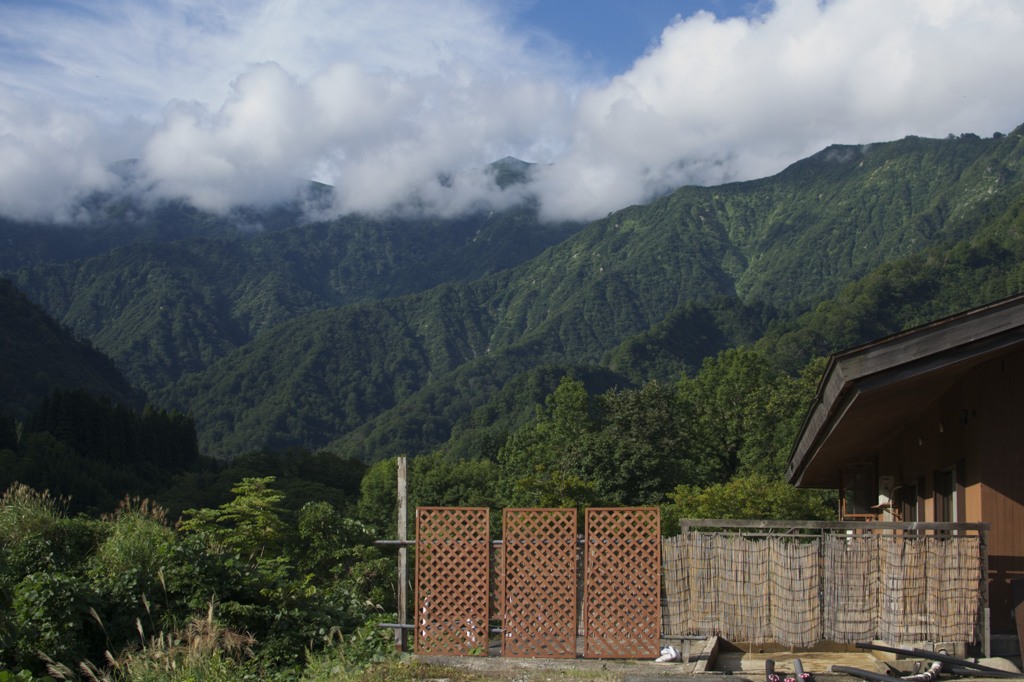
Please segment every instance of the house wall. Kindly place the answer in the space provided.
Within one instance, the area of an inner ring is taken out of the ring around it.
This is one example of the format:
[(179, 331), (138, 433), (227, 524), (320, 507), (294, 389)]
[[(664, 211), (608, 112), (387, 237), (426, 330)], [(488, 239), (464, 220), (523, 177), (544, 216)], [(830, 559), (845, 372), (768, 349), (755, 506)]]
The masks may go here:
[(992, 524), (990, 555), (991, 594), (993, 621), (1008, 628), (1012, 606), (1008, 580), (1024, 578), (1024, 352), (984, 364), (970, 379), (970, 397), (979, 405), (974, 438), (970, 446), (979, 471), (978, 479), (981, 489), (981, 520)]
[(1010, 579), (1024, 578), (1024, 351), (983, 363), (956, 382), (924, 409), (920, 417), (891, 438), (877, 454), (878, 474), (893, 476), (897, 483), (918, 483), (919, 520), (936, 521), (935, 472), (953, 469), (957, 476), (956, 521), (992, 523), (989, 541), (990, 593), (991, 620), (994, 631), (1009, 631), (1011, 626)]

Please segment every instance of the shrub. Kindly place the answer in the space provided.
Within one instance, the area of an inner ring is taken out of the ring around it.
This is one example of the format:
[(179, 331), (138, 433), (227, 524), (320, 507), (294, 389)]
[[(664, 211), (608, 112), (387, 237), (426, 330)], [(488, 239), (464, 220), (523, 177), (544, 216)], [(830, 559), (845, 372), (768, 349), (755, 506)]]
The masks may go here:
[(0, 665), (40, 671), (43, 665), (36, 652), (43, 651), (60, 660), (72, 660), (102, 647), (103, 638), (91, 611), (99, 602), (95, 593), (81, 575), (81, 566), (103, 535), (102, 523), (84, 518), (67, 519), (65, 511), (68, 502), (14, 483), (0, 498)]
[(94, 615), (98, 597), (80, 577), (60, 572), (49, 571), (29, 574), (15, 587), (12, 608), (16, 636), (15, 647), (19, 660), (14, 660), (17, 666), (40, 671), (41, 665), (37, 652), (44, 652), (56, 661), (71, 665), (103, 652), (103, 637)]
[(86, 565), (87, 576), (104, 605), (101, 612), (109, 647), (117, 650), (136, 638), (136, 622), (142, 618), (153, 629), (165, 627), (162, 617), (169, 608), (165, 571), (175, 562), (176, 536), (173, 530), (166, 525), (166, 518), (162, 509), (145, 500), (126, 498), (116, 513), (106, 519), (108, 530), (106, 537), (89, 558)]

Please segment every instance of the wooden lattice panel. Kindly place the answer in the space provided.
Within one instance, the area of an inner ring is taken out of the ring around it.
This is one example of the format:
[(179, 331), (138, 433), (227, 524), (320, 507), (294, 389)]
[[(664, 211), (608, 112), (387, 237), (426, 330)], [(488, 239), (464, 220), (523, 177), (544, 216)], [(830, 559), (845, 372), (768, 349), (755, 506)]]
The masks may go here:
[(502, 654), (511, 657), (575, 658), (576, 654), (577, 608), (577, 517), (575, 509), (505, 509), (503, 515), (504, 579), (502, 593), (505, 605), (502, 626)]
[(658, 508), (591, 508), (586, 511), (586, 545), (584, 579), (584, 611), (585, 625), (584, 656), (588, 658), (655, 658), (660, 654), (661, 601), (661, 547), (660, 514)]
[(415, 651), (419, 654), (448, 655), (486, 655), (488, 642), (489, 571), (490, 548), (489, 533), (489, 510), (484, 508), (419, 507), (416, 514), (416, 583), (415, 592), (416, 614)]

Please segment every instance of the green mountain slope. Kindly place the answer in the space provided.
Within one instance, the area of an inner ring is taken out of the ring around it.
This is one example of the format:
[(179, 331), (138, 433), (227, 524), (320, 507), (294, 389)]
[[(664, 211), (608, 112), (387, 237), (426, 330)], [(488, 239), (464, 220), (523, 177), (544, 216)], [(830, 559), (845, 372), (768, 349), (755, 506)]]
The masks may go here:
[[(982, 243), (975, 247), (964, 241), (960, 255), (946, 247), (960, 235), (976, 234), (975, 241), (986, 242), (988, 232), (1001, 232), (1010, 243), (1019, 238), (1022, 189), (1020, 184), (1021, 136), (1019, 130), (1009, 138), (988, 141), (989, 155), (977, 156), (978, 140), (928, 141), (928, 145), (965, 144), (964, 169), (947, 175), (961, 184), (945, 187), (922, 218), (912, 213), (907, 221), (912, 229), (939, 214), (934, 206), (944, 207), (948, 215), (935, 233), (946, 238), (902, 246), (896, 253), (918, 251), (918, 255), (887, 261), (884, 252), (874, 258), (882, 264), (869, 271), (862, 283), (848, 286), (851, 292), (889, 274), (899, 283), (903, 271), (914, 272), (919, 261), (932, 263), (939, 279), (930, 289), (932, 298), (905, 302), (902, 310), (890, 313), (862, 306), (862, 316), (877, 323), (863, 325), (854, 333), (843, 334), (832, 328), (808, 338), (806, 331), (790, 331), (788, 353), (777, 345), (775, 354), (780, 363), (795, 371), (815, 352), (822, 354), (915, 324), (934, 315), (947, 314), (1021, 289), (1020, 275), (1016, 274), (1021, 257), (1015, 250)], [(748, 304), (728, 297), (708, 303), (683, 303), (646, 331), (629, 338), (602, 358), (601, 362), (637, 381), (647, 378), (669, 378), (699, 365), (701, 359), (731, 345), (754, 342), (773, 318), (798, 330), (813, 318), (793, 322), (748, 292)], [(356, 434), (376, 433), (368, 439), (392, 454), (402, 451), (402, 443), (388, 444), (390, 434), (406, 431), (402, 424), (417, 422), (413, 408), (404, 419), (399, 414), (407, 409), (400, 405)], [(748, 279), (767, 289), (781, 261), (761, 258), (759, 262), (772, 264), (765, 274), (749, 269)], [(825, 280), (799, 305), (803, 307), (842, 287), (842, 279)], [(794, 276), (806, 271), (794, 263), (822, 257), (817, 252), (787, 254), (784, 250), (779, 253), (793, 261)], [(780, 293), (774, 295), (781, 307), (797, 308), (785, 286), (788, 280), (780, 278)], [(694, 194), (707, 192), (686, 187), (668, 201), (691, 201)], [(704, 247), (702, 256), (730, 251)], [(832, 307), (840, 311), (849, 304), (841, 297)], [(569, 242), (583, 241), (591, 233), (592, 227)], [(820, 232), (828, 222), (819, 216), (816, 223)], [(851, 266), (845, 271), (855, 273), (868, 266)], [(793, 339), (802, 337), (800, 349), (792, 348)], [(910, 148), (917, 149), (923, 145), (912, 138)], [(892, 160), (882, 159), (877, 165), (893, 164)], [(978, 229), (979, 225), (989, 225), (988, 231)], [(726, 188), (735, 192), (740, 184)], [(367, 438), (359, 438), (358, 449)], [(948, 252), (956, 258), (942, 258)], [(890, 157), (894, 144), (884, 156)], [(954, 202), (949, 197), (964, 197)]]
[[(281, 325), (219, 361), (201, 375), (188, 377), (168, 392), (196, 412), (203, 451), (218, 455), (259, 446), (296, 442), (308, 446), (341, 435), (381, 413), (403, 405), (419, 418), (402, 418), (403, 428), (382, 438), (367, 434), (370, 444), (388, 440), (387, 450), (401, 445), (428, 448), (447, 438), (452, 422), (482, 403), (506, 381), (542, 362), (595, 363), (626, 336), (648, 328), (681, 302), (731, 294), (729, 280), (718, 269), (705, 267), (704, 253), (717, 254), (723, 245), (717, 234), (691, 233), (685, 241), (673, 229), (642, 239), (619, 215), (598, 222), (518, 268), (464, 284), (450, 284), (408, 297), (312, 313)], [(228, 430), (208, 432), (204, 415)], [(240, 395), (247, 401), (227, 414), (225, 406), (237, 403)], [(267, 377), (258, 387), (252, 384), (253, 377)], [(360, 455), (374, 457), (363, 444)], [(659, 272), (651, 276), (652, 258)]]
[(245, 237), (188, 239), (174, 242), (128, 244), (83, 260), (46, 263), (23, 267), (14, 276), (20, 288), (78, 334), (91, 339), (121, 366), (130, 379), (159, 401), (168, 385), (186, 373), (200, 371), (279, 323), (310, 312), (407, 294), (452, 281), (467, 281), (516, 265), (580, 228), (574, 224), (541, 225), (530, 206), (502, 212), (470, 215), (456, 220), (371, 220), (356, 216), (254, 234)]
[[(456, 429), (460, 447), (482, 437), (496, 401), (541, 366), (592, 373), (608, 384), (676, 376), (723, 348), (759, 339), (783, 363), (796, 367), (808, 355), (896, 330), (918, 315), (1019, 288), (1020, 199), (1024, 196), (1024, 127), (1006, 136), (928, 140), (916, 138), (858, 147), (833, 146), (768, 179), (709, 188), (685, 187), (646, 206), (629, 207), (574, 232), (572, 226), (545, 233), (530, 210), (422, 224), (351, 219), (279, 230), (249, 238), (124, 247), (80, 262), (21, 268), (17, 282), (79, 333), (91, 337), (162, 404), (194, 413), (203, 453), (230, 456), (262, 446), (332, 447), (367, 459), (440, 447)], [(886, 300), (904, 307), (885, 311)]]
[(884, 262), (924, 250), (936, 242), (950, 243), (969, 236), (987, 216), (1002, 211), (1020, 186), (1020, 130), (1009, 136), (985, 139), (972, 135), (942, 140), (909, 137), (896, 142), (855, 146), (834, 145), (766, 180), (707, 188), (684, 188), (665, 200), (664, 212), (709, 230), (720, 230), (732, 247), (721, 266), (733, 277), (737, 295), (747, 303), (758, 301), (791, 311), (835, 293), (843, 284), (864, 275)]
[(222, 216), (203, 212), (182, 201), (145, 202), (131, 197), (96, 194), (81, 203), (71, 224), (20, 223), (0, 216), (0, 236), (6, 248), (0, 251), (0, 271), (11, 272), (29, 264), (85, 259), (128, 244), (163, 243), (188, 239), (235, 239), (257, 230), (276, 230), (301, 222), (302, 210), (297, 202), (262, 211), (240, 208)]
[(793, 372), (814, 355), (823, 355), (1024, 291), (1024, 195), (975, 236), (947, 248), (933, 248), (928, 251), (884, 264), (861, 279), (846, 286), (834, 297), (795, 319), (778, 320), (756, 344), (780, 366)]
[(88, 344), (74, 338), (71, 333), (33, 304), (8, 280), (0, 279), (0, 358), (0, 414), (20, 419), (26, 418), (42, 400), (57, 390), (79, 389), (127, 405), (134, 405), (139, 398), (107, 357)]

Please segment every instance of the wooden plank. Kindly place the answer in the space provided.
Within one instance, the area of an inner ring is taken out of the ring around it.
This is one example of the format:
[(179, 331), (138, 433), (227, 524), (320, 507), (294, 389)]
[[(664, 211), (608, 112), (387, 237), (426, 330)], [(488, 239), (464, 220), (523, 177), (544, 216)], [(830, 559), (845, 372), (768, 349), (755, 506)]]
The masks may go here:
[(857, 530), (942, 531), (964, 532), (969, 531), (979, 532), (991, 530), (991, 523), (978, 523), (958, 522), (954, 523), (926, 522), (841, 521), (773, 520), (743, 519), (680, 519), (680, 525), (684, 531), (691, 529), (704, 527), (738, 529), (779, 529), (837, 531)]
[(661, 615), (661, 542), (659, 508), (592, 508), (585, 511), (586, 552), (584, 562), (584, 658), (657, 658), (660, 649)]
[(502, 569), (502, 655), (512, 657), (547, 658), (575, 658), (577, 641), (577, 512), (576, 508), (556, 509), (507, 509), (503, 510), (504, 563)]
[(415, 612), (416, 624), (414, 649), (417, 654), (442, 655), (486, 655), (488, 643), (490, 561), (489, 524), (489, 509), (482, 507), (418, 507), (416, 511), (416, 535), (418, 540), (415, 569)]

